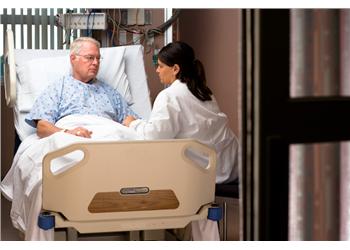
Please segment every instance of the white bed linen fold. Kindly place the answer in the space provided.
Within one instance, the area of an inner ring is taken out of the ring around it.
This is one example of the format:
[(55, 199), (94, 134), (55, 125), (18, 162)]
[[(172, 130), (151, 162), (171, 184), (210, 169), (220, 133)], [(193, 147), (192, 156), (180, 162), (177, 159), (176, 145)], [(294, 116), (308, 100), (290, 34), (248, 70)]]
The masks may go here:
[[(71, 129), (78, 126), (82, 126), (92, 131), (92, 138), (84, 138), (61, 132), (55, 133), (48, 137), (40, 139), (36, 134), (27, 137), (21, 144), (14, 158), (11, 168), (3, 180), (0, 186), (2, 193), (10, 200), (12, 200), (12, 206), (10, 215), (14, 226), (26, 234), (25, 240), (44, 240), (53, 239), (53, 230), (44, 231), (38, 228), (37, 223), (38, 216), (40, 212), (42, 202), (41, 197), (42, 165), (43, 157), (49, 152), (77, 142), (115, 141), (128, 140), (140, 140), (134, 131), (114, 121), (105, 118), (92, 115), (70, 115), (57, 122), (55, 125), (61, 128)], [(58, 167), (55, 171), (61, 171)]]

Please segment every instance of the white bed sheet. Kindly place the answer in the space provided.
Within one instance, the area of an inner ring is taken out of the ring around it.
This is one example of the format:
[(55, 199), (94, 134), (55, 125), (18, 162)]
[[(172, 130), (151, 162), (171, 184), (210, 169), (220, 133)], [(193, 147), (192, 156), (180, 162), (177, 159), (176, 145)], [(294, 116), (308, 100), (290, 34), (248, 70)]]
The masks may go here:
[[(36, 134), (27, 137), (20, 146), (16, 154), (11, 168), (0, 185), (2, 191), (9, 200), (12, 200), (12, 207), (10, 215), (14, 226), (18, 229), (24, 232), (28, 230), (30, 234), (25, 236), (27, 240), (41, 240), (52, 239), (52, 231), (44, 231), (38, 228), (37, 221), (41, 206), (41, 200), (34, 197), (41, 197), (42, 165), (43, 157), (49, 152), (77, 142), (82, 142), (86, 143), (100, 141), (141, 140), (133, 130), (109, 119), (92, 115), (71, 115), (64, 118), (57, 122), (57, 126), (68, 129), (79, 126), (82, 126), (92, 131), (92, 138), (85, 138), (79, 137), (63, 132), (58, 132), (48, 137), (40, 139)], [(61, 168), (56, 168), (56, 172), (61, 172)]]

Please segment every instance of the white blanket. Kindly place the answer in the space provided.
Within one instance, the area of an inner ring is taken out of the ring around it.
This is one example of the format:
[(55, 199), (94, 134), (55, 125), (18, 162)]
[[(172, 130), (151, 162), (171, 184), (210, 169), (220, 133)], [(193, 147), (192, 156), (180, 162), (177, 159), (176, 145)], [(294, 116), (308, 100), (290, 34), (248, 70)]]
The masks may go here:
[[(45, 231), (38, 228), (37, 223), (38, 216), (40, 212), (42, 202), (41, 197), (42, 165), (42, 158), (49, 152), (77, 142), (115, 141), (126, 140), (136, 140), (141, 139), (130, 129), (118, 123), (106, 118), (89, 115), (72, 115), (64, 118), (56, 123), (57, 127), (69, 129), (79, 126), (84, 127), (92, 131), (91, 138), (84, 138), (61, 132), (55, 133), (48, 137), (40, 139), (36, 134), (27, 137), (21, 144), (14, 158), (11, 168), (3, 180), (0, 186), (2, 193), (10, 200), (12, 200), (12, 206), (10, 215), (14, 226), (15, 227), (25, 233), (25, 240), (53, 240), (53, 230)], [(61, 167), (56, 167), (55, 171), (62, 171)]]

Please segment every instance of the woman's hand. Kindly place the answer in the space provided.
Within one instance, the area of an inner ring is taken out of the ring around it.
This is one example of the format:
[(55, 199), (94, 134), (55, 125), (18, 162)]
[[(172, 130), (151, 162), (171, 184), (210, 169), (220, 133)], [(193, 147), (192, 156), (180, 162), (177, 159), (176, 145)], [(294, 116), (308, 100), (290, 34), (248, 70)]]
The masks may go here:
[(136, 120), (136, 118), (132, 116), (129, 115), (128, 117), (127, 115), (122, 123), (123, 125), (129, 127), (130, 123), (135, 120)]

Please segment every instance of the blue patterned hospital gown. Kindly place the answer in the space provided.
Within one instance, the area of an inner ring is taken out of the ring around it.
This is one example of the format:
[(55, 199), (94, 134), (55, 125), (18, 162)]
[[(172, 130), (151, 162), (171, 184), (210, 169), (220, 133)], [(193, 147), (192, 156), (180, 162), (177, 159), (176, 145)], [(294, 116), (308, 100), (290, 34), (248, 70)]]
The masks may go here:
[(108, 84), (95, 80), (89, 83), (84, 83), (75, 79), (71, 76), (65, 76), (57, 82), (48, 86), (40, 95), (35, 102), (30, 112), (26, 118), (26, 122), (31, 126), (36, 127), (34, 120), (45, 120), (54, 124), (63, 117), (73, 114), (90, 114), (105, 117), (121, 123), (127, 115), (132, 115), (138, 117), (130, 108), (122, 96)]

